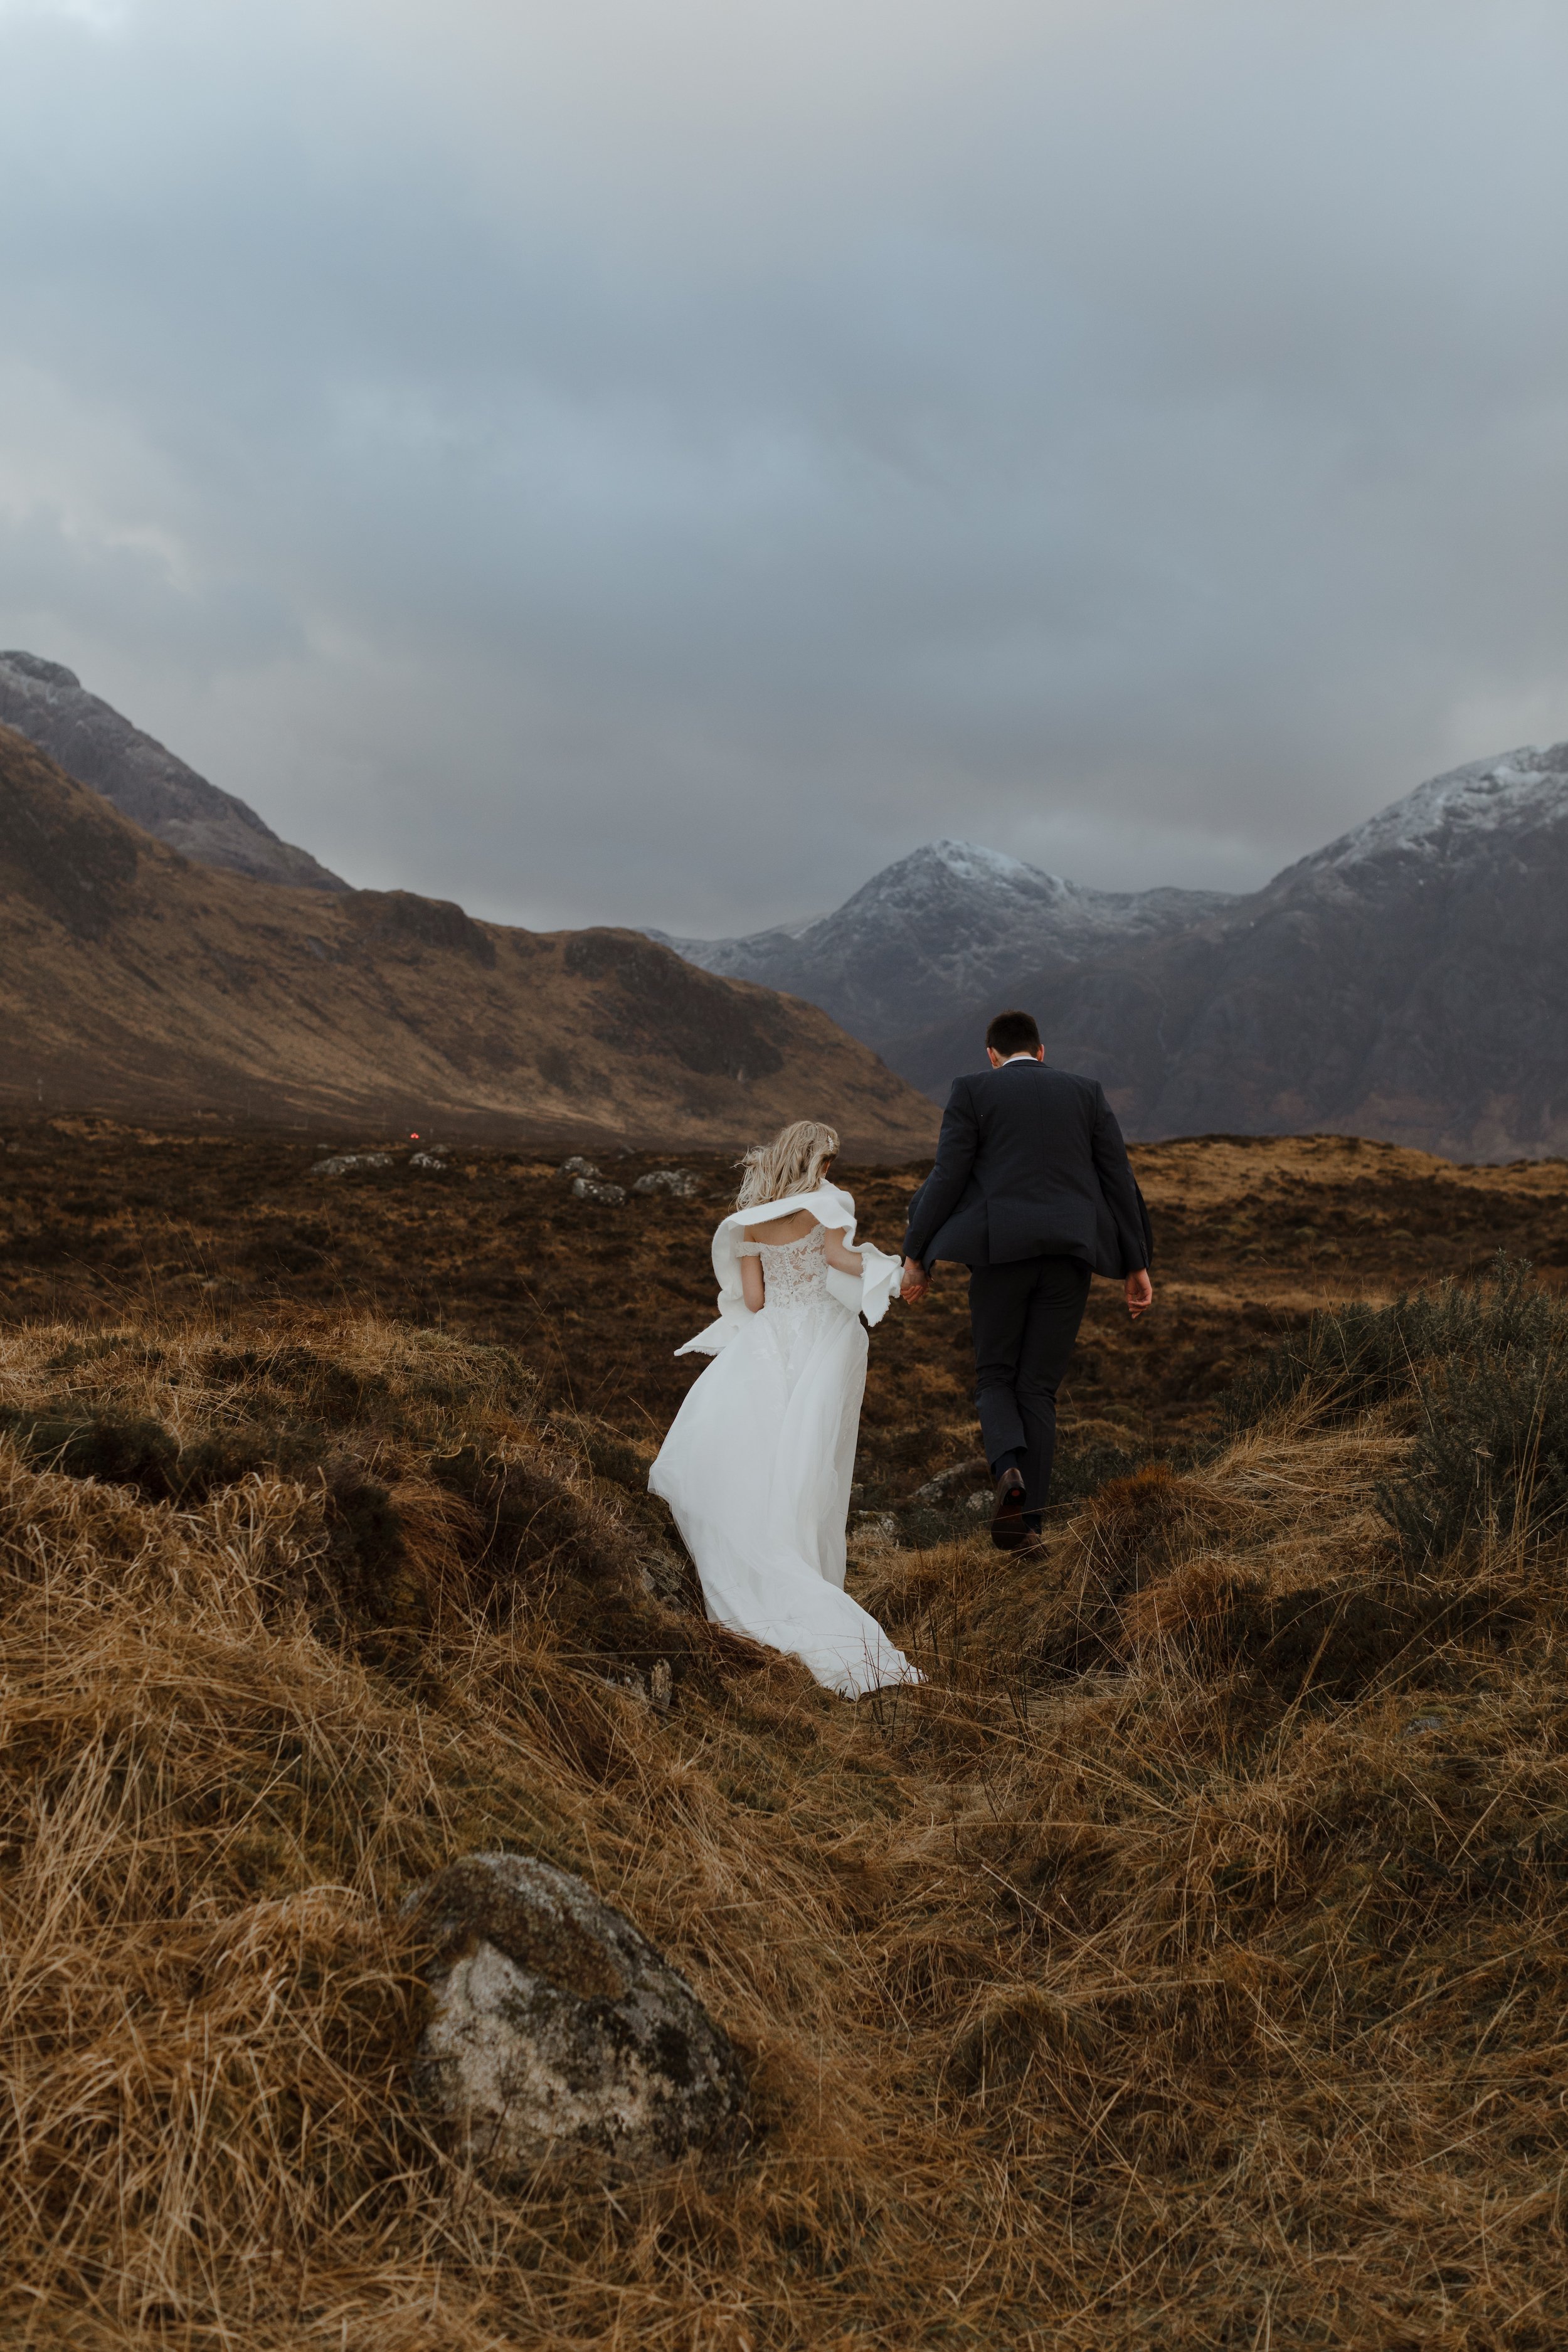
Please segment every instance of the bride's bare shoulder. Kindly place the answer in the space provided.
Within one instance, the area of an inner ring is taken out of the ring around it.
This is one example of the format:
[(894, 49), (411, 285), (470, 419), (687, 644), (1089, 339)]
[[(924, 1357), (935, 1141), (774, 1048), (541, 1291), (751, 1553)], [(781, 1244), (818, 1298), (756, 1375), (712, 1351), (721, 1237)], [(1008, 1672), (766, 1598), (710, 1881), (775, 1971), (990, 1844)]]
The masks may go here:
[(760, 1223), (744, 1228), (744, 1239), (749, 1244), (780, 1246), (803, 1239), (816, 1226), (818, 1221), (810, 1211), (801, 1210), (787, 1217)]

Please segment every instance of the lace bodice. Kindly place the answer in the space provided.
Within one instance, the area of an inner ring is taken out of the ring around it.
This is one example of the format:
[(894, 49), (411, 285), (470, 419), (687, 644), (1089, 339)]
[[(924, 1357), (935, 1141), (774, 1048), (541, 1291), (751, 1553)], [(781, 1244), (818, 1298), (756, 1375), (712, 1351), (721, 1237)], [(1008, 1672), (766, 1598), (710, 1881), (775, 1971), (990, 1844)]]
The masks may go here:
[(808, 1234), (791, 1244), (760, 1245), (759, 1252), (765, 1282), (765, 1307), (801, 1307), (828, 1296), (826, 1282), (827, 1266), (826, 1231), (819, 1223)]
[[(900, 1260), (857, 1238), (854, 1201), (838, 1188), (825, 1183), (811, 1193), (765, 1204), (769, 1213), (760, 1216), (755, 1206), (742, 1207), (725, 1216), (714, 1233), (711, 1247), (712, 1265), (719, 1282), (718, 1320), (689, 1339), (675, 1352), (715, 1355), (757, 1325), (757, 1318), (746, 1304), (743, 1265), (746, 1258), (759, 1259), (764, 1279), (765, 1307), (784, 1303), (800, 1313), (820, 1303), (825, 1318), (830, 1304), (868, 1330), (881, 1320), (900, 1275)], [(808, 1211), (814, 1223), (798, 1243), (744, 1239), (747, 1226), (775, 1235), (789, 1229), (781, 1221)], [(838, 1265), (836, 1240), (841, 1240), (847, 1257)]]

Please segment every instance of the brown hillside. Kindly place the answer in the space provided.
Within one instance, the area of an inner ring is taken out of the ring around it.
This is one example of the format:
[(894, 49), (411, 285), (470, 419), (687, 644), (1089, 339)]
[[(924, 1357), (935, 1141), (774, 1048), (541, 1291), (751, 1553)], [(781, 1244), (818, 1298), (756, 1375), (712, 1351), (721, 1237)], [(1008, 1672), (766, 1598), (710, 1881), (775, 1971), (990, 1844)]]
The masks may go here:
[(926, 1149), (935, 1131), (932, 1107), (817, 1009), (758, 987), (706, 975), (640, 935), (607, 929), (543, 935), (473, 921), (458, 906), (402, 892), (324, 893), (279, 887), (188, 863), (68, 777), (16, 732), (0, 727), (0, 1102), (181, 1120), (201, 1116), (339, 1129), (370, 1121), (389, 1129), (421, 1128), (434, 1119), (478, 1134), (655, 1145), (669, 1137), (723, 1150), (801, 1114), (833, 1119), (850, 1155), (900, 1157)]

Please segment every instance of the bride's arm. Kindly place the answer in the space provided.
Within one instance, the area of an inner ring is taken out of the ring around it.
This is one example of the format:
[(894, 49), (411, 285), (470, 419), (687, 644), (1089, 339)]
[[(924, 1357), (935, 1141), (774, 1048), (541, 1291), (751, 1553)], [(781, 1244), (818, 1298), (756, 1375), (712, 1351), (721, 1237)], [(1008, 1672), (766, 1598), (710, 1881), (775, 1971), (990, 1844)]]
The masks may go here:
[(765, 1301), (765, 1283), (758, 1244), (748, 1234), (737, 1247), (742, 1297), (747, 1308), (752, 1313), (761, 1312)]
[(863, 1271), (863, 1259), (860, 1250), (847, 1248), (844, 1243), (840, 1230), (833, 1227), (824, 1227), (826, 1253), (829, 1265), (856, 1277), (860, 1276)]

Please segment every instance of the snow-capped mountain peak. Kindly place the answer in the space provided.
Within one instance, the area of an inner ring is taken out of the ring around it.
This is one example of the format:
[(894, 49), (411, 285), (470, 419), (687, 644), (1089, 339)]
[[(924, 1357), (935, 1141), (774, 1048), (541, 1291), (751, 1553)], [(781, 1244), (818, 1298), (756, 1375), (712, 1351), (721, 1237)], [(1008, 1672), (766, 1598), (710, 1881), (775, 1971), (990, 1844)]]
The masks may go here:
[(981, 1066), (986, 1018), (1013, 1003), (1039, 1018), (1052, 1061), (1100, 1078), (1130, 1132), (1145, 1135), (1316, 1131), (1381, 1136), (1470, 1158), (1568, 1151), (1568, 1062), (1562, 1008), (1568, 996), (1568, 742), (1524, 747), (1436, 776), (1243, 898), (1167, 889), (1122, 894), (1089, 889), (1000, 851), (948, 837), (926, 845), (876, 873), (837, 910), (799, 927), (731, 940), (672, 942), (694, 962), (814, 1001), (941, 1101), (955, 1074)]
[(835, 910), (808, 921), (736, 940), (668, 941), (701, 967), (809, 997), (870, 1042), (881, 1045), (963, 1004), (989, 1000), (1017, 975), (1080, 961), (1113, 940), (1126, 943), (1196, 921), (1230, 903), (1222, 894), (1160, 890), (1134, 893), (1091, 890), (981, 844), (943, 838), (925, 845), (876, 873)]
[(1044, 881), (1061, 888), (1061, 879), (1011, 855), (980, 845), (942, 837), (917, 851), (906, 864), (927, 860), (939, 863), (962, 880)]
[(1563, 821), (1568, 815), (1568, 742), (1543, 750), (1526, 745), (1492, 760), (1473, 762), (1435, 777), (1290, 868), (1278, 882), (1304, 878), (1313, 872), (1341, 873), (1371, 861), (1401, 856), (1439, 860), (1464, 854), (1479, 835)]
[(965, 910), (969, 919), (982, 923), (1011, 919), (1020, 907), (1047, 910), (1076, 893), (1072, 885), (1011, 855), (972, 843), (943, 838), (923, 845), (877, 872), (839, 908), (792, 934), (802, 939), (827, 926), (837, 926), (854, 911), (854, 919), (862, 921), (877, 908)]

